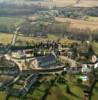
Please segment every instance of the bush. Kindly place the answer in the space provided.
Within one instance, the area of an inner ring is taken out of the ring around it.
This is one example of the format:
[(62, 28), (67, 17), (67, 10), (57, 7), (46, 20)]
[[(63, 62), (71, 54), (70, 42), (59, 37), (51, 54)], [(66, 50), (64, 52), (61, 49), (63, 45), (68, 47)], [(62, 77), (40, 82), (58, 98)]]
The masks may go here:
[(68, 86), (67, 84), (66, 91), (69, 95), (71, 92), (69, 84)]
[(77, 80), (77, 84), (80, 85), (81, 85), (83, 81), (79, 78)]

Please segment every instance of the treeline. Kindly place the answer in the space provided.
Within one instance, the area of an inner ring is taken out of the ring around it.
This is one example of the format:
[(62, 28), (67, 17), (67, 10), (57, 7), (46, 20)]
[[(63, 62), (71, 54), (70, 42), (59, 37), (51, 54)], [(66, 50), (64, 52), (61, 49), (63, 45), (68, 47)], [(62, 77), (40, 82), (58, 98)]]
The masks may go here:
[(56, 8), (54, 9), (58, 9), (59, 12), (58, 15), (62, 15), (66, 17), (68, 17), (79, 18), (80, 16), (80, 18), (84, 16), (98, 16), (98, 7), (65, 7), (63, 8)]
[(55, 22), (51, 23), (47, 22), (47, 26), (45, 22), (41, 23), (39, 22), (35, 22), (35, 24), (32, 24), (32, 22), (26, 22), (22, 24), (20, 29), (20, 33), (25, 35), (29, 35), (30, 36), (36, 34), (37, 32), (41, 32), (49, 34), (61, 35), (66, 33), (66, 28), (68, 27), (69, 23), (57, 23)]
[(0, 3), (0, 16), (13, 16), (26, 15), (24, 16), (36, 13), (40, 11), (44, 11), (49, 10), (45, 7), (43, 7), (39, 5), (33, 5), (35, 4), (27, 5), (26, 4), (22, 5), (12, 4)]
[(68, 34), (67, 34), (69, 38), (83, 41), (86, 40), (93, 40), (98, 41), (98, 30), (95, 30), (93, 31), (89, 29), (77, 29), (71, 28), (68, 32)]
[(80, 29), (70, 28), (70, 22), (63, 23), (53, 22), (52, 24), (44, 25), (44, 22), (40, 24), (39, 23), (33, 24), (29, 24), (29, 22), (24, 23), (21, 27), (20, 32), (21, 33), (25, 35), (31, 35), (29, 36), (36, 34), (38, 32), (43, 32), (44, 33), (57, 35), (61, 37), (67, 37), (71, 39), (81, 40), (85, 40), (92, 39), (98, 41), (98, 30), (96, 30), (92, 31), (92, 30), (88, 28), (86, 29)]
[[(41, 33), (45, 33), (46, 35), (48, 34), (52, 34), (57, 35), (62, 38), (62, 37), (66, 37), (72, 39), (79, 40), (83, 41), (81, 40), (86, 40), (90, 39), (98, 41), (98, 30), (93, 31), (90, 29), (89, 28), (85, 29), (80, 29), (70, 28), (70, 22), (62, 23), (56, 22), (52, 22), (54, 23), (48, 24), (46, 26), (45, 22), (41, 23), (37, 22), (33, 22), (25, 21), (20, 27), (19, 33), (23, 34), (25, 36), (33, 36), (38, 33), (41, 32)], [(14, 34), (15, 28), (14, 26), (13, 26), (9, 28), (7, 27), (9, 26), (4, 26), (0, 25), (0, 32), (12, 33), (13, 32)]]

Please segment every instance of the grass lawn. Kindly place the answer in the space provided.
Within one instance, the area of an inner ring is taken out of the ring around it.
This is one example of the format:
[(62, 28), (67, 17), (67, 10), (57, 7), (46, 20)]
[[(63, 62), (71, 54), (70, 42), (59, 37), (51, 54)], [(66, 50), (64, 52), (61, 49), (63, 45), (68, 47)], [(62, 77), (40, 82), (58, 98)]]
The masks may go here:
[(5, 100), (7, 95), (8, 94), (4, 91), (5, 92), (0, 92), (0, 100)]
[(74, 94), (70, 94), (66, 93), (66, 84), (56, 84), (56, 86), (53, 86), (50, 91), (50, 95), (48, 95), (47, 100), (53, 100), (51, 99), (56, 100), (82, 100), (83, 98), (83, 92), (82, 88), (79, 87), (74, 84), (75, 85), (70, 84), (72, 85), (69, 85), (72, 93)]
[(94, 42), (93, 44), (95, 44), (93, 46), (96, 53), (97, 55), (98, 53), (98, 42)]
[(36, 89), (33, 94), (29, 95), (31, 96), (28, 95), (28, 97), (31, 97), (35, 99), (36, 100), (40, 100), (44, 94), (44, 91), (42, 92)]
[(98, 81), (93, 91), (93, 93), (92, 100), (98, 100)]
[(85, 20), (90, 21), (95, 21), (96, 22), (97, 21), (98, 23), (98, 17), (87, 16), (89, 17)]
[[(49, 93), (46, 99), (47, 100), (83, 100), (84, 95), (83, 92), (83, 88), (76, 85), (76, 82), (71, 81), (73, 82), (68, 82), (68, 83), (70, 87), (70, 89), (72, 93), (70, 94), (66, 92), (66, 89), (67, 83), (61, 84), (57, 82), (55, 82), (55, 84), (50, 88)], [(48, 84), (46, 84), (43, 82), (39, 85), (41, 86), (39, 86), (28, 94), (27, 95), (25, 98), (25, 99), (24, 98), (20, 98), (12, 97), (10, 95), (9, 100), (40, 100), (41, 100), (41, 99), (44, 95), (45, 94), (45, 90), (48, 88)], [(93, 92), (94, 92), (92, 98), (92, 100), (98, 100), (97, 98), (98, 92), (98, 83), (97, 83), (95, 88)], [(0, 92), (0, 100), (5, 100), (5, 98), (7, 94), (6, 92)], [(50, 80), (54, 77), (52, 75), (50, 76), (46, 76), (42, 78), (48, 78), (46, 79)], [(76, 80), (75, 78), (72, 80)]]
[(4, 33), (0, 33), (0, 43), (2, 43), (6, 44), (11, 43), (11, 42), (13, 35), (11, 34)]
[[(61, 84), (57, 82), (56, 81), (55, 86), (52, 87), (50, 91), (50, 95), (48, 95), (47, 100), (52, 100), (52, 98), (56, 100), (82, 100), (84, 95), (83, 94), (83, 88), (82, 88), (78, 86), (77, 85), (77, 81), (76, 83), (77, 78), (75, 75), (68, 83)], [(72, 94), (68, 94), (66, 91), (66, 88), (67, 84), (70, 86), (70, 91), (71, 89)], [(67, 77), (66, 79), (67, 76), (65, 74), (64, 78), (66, 81)]]

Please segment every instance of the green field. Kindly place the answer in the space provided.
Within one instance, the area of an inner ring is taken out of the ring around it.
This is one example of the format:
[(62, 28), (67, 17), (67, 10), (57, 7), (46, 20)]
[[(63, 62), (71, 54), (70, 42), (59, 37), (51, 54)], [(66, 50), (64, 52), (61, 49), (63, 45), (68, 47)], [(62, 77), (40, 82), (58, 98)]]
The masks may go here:
[(98, 42), (94, 42), (93, 45), (95, 51), (98, 55)]
[(98, 95), (98, 83), (97, 83), (93, 91), (93, 93), (92, 100), (98, 100), (98, 98), (96, 98)]
[[(32, 37), (18, 36), (16, 41), (16, 45), (20, 43), (21, 40), (21, 45), (25, 45), (26, 42), (31, 43), (29, 44), (33, 43), (37, 43), (49, 40), (56, 40), (54, 41), (58, 40), (59, 37), (55, 35), (51, 35), (49, 34), (47, 38), (37, 37), (33, 37), (32, 35)], [(0, 33), (0, 43), (2, 43), (6, 44), (11, 43), (13, 36), (13, 34), (4, 33)], [(61, 44), (67, 44), (65, 45), (70, 44), (74, 42), (78, 42), (74, 40), (70, 40), (66, 38), (63, 38), (60, 40)]]
[(0, 17), (0, 25), (3, 25), (1, 24), (10, 26), (13, 25), (18, 25), (24, 21), (24, 19), (23, 18), (13, 17)]
[(0, 92), (0, 100), (5, 100), (7, 95), (7, 93), (5, 92)]
[[(63, 83), (58, 83), (56, 80), (55, 82), (49, 89), (48, 95), (47, 96), (45, 100), (83, 100), (84, 95), (83, 90), (85, 89), (81, 86), (77, 85), (77, 81), (76, 83), (77, 77), (74, 77), (71, 81)], [(55, 75), (51, 75), (47, 76), (48, 75), (44, 76), (43, 76), (42, 80), (46, 80), (42, 82), (41, 81), (40, 85), (39, 85), (34, 89), (32, 90), (34, 91), (30, 90), (32, 91), (23, 98), (21, 98), (9, 96), (9, 99), (5, 98), (7, 97), (7, 92), (0, 92), (0, 100), (6, 100), (4, 99), (11, 100), (42, 100), (43, 97), (46, 93), (46, 91), (49, 86), (49, 85), (52, 78), (53, 80)], [(98, 88), (98, 84), (96, 84), (96, 86), (93, 92), (92, 100), (97, 100)], [(68, 83), (70, 87), (71, 94), (66, 92), (66, 89)], [(64, 77), (65, 81), (66, 79), (66, 74)]]

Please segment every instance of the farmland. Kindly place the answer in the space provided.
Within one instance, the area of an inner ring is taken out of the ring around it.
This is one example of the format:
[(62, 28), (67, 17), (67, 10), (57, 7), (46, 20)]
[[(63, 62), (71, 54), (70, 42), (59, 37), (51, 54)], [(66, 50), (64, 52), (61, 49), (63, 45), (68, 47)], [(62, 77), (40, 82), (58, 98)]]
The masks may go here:
[(77, 5), (76, 3), (74, 6), (81, 7), (91, 7), (98, 6), (98, 0), (77, 0), (79, 1)]
[(53, 3), (57, 6), (64, 6), (73, 5), (75, 7), (89, 7), (98, 6), (98, 0), (50, 0), (54, 2)]
[[(21, 41), (21, 45), (25, 45), (26, 43), (27, 42), (31, 44), (33, 43), (37, 43), (49, 40), (58, 40), (59, 37), (55, 35), (51, 35), (49, 34), (47, 38), (36, 37), (32, 37), (18, 36), (18, 37), (16, 41), (16, 45), (19, 45), (19, 41)], [(13, 36), (12, 34), (2, 33), (0, 33), (0, 43), (2, 43), (6, 44), (11, 43)], [(60, 41), (61, 44), (64, 44), (68, 45), (73, 43), (74, 42), (79, 42), (79, 41), (67, 39), (68, 38), (62, 38)], [(93, 45), (94, 49), (97, 55), (98, 53), (98, 42), (94, 42)]]
[[(59, 100), (66, 100), (64, 99), (68, 100), (72, 100), (70, 99), (77, 100), (83, 100), (84, 95), (83, 93), (83, 89), (85, 89), (81, 86), (83, 85), (77, 86), (77, 80), (76, 82), (77, 77), (73, 78), (72, 79), (72, 80), (67, 83), (67, 81), (64, 83), (59, 83), (58, 81), (60, 79), (57, 79), (57, 81), (55, 81), (53, 85), (49, 86), (51, 85), (49, 84), (51, 84), (50, 80), (53, 79), (54, 79), (55, 75), (46, 75), (45, 77), (44, 75), (40, 81), (44, 79), (46, 80), (42, 82), (41, 81), (40, 85), (38, 85), (32, 92), (32, 90), (31, 88), (31, 92), (24, 97), (25, 98), (20, 97), (20, 98), (12, 96), (9, 96), (8, 100), (23, 100), (24, 98), (28, 100), (42, 100), (42, 99), (46, 93), (47, 88), (49, 88), (49, 93), (45, 100), (54, 100), (52, 99)], [(95, 91), (98, 91), (98, 84), (96, 84), (96, 88), (94, 89), (94, 93), (92, 97), (92, 100), (97, 100), (97, 92)], [(7, 98), (7, 94), (9, 93), (4, 92), (0, 92), (1, 95), (2, 93), (2, 97), (0, 94), (1, 100), (5, 100)], [(68, 93), (67, 93), (66, 89), (67, 91), (67, 84), (69, 84), (71, 92), (72, 92), (72, 94)], [(67, 77), (66, 75), (62, 77), (64, 77), (64, 80), (68, 79), (65, 77)], [(47, 83), (46, 81), (47, 79)], [(48, 87), (50, 86), (50, 88)]]
[(91, 7), (98, 6), (98, 0), (40, 0), (36, 1), (36, 0), (26, 2), (28, 1), (24, 0), (21, 0), (21, 3), (20, 3), (16, 0), (12, 1), (14, 0), (4, 0), (7, 2), (5, 3), (11, 2), (11, 4), (21, 5), (25, 4), (23, 5), (33, 5), (31, 4), (39, 5), (39, 2), (41, 6), (50, 7), (56, 6), (59, 7), (71, 6), (78, 7)]
[[(23, 42), (25, 45), (25, 42), (29, 42), (31, 44), (32, 43), (36, 43), (49, 40), (56, 40), (54, 41), (58, 40), (59, 37), (55, 35), (51, 35), (49, 34), (47, 38), (37, 37), (32, 37), (18, 36), (17, 39), (16, 43), (17, 45), (20, 40), (22, 44)], [(13, 36), (13, 34), (1, 33), (0, 34), (0, 43), (2, 43), (6, 44), (11, 43)], [(63, 44), (66, 43), (66, 44), (70, 44), (77, 41), (73, 40), (70, 40), (66, 38), (62, 38), (60, 42)]]
[(0, 25), (3, 25), (1, 24), (9, 26), (13, 25), (17, 25), (16, 26), (23, 22), (25, 20), (23, 18), (15, 17), (0, 17)]
[(41, 5), (46, 6), (54, 6), (61, 7), (73, 5), (75, 4), (77, 0), (49, 0), (46, 2), (41, 2)]
[[(74, 7), (94, 7), (94, 6), (98, 6), (98, 0), (46, 0), (46, 2), (40, 2), (42, 6), (43, 5), (43, 6), (57, 6), (57, 7), (74, 6)], [(45, 0), (44, 0), (45, 1)]]
[[(86, 90), (86, 87), (90, 88), (93, 82), (93, 78), (95, 81), (96, 79), (95, 71), (93, 70), (96, 63), (98, 65), (97, 59), (98, 57), (98, 0), (0, 0), (0, 58), (1, 62), (0, 75), (5, 74), (11, 74), (12, 77), (18, 71), (10, 68), (9, 67), (13, 65), (17, 66), (19, 62), (19, 70), (17, 74), (18, 78), (13, 80), (13, 82), (7, 84), (2, 85), (3, 83), (2, 78), (0, 81), (0, 100), (66, 100), (83, 100), (84, 96), (84, 90)], [(92, 100), (98, 100), (98, 85), (97, 83), (93, 90)], [(41, 71), (46, 68), (50, 69), (46, 73)], [(56, 68), (62, 65), (59, 70), (58, 68), (56, 73), (55, 70), (50, 68)], [(93, 56), (96, 56), (96, 61), (93, 61)], [(10, 60), (14, 60), (15, 64), (11, 62), (10, 66)], [(42, 64), (45, 68), (40, 68)], [(85, 71), (84, 71), (85, 64), (86, 66)], [(55, 56), (52, 59), (51, 56)], [(39, 67), (40, 71), (37, 71)], [(43, 59), (45, 56), (45, 60)], [(50, 70), (52, 71), (50, 74)], [(40, 59), (38, 59), (41, 58), (41, 62)], [(49, 60), (48, 58), (49, 55)], [(11, 73), (10, 70), (11, 69)]]
[[(90, 16), (85, 20), (81, 20), (68, 18), (56, 17), (55, 20), (57, 22), (65, 23), (68, 22), (70, 23), (70, 28), (83, 29), (89, 29), (93, 31), (94, 30), (98, 30), (98, 17), (90, 17)], [(21, 17), (22, 18), (14, 17), (0, 17), (0, 25), (7, 25), (9, 27), (17, 26), (18, 25), (25, 21), (25, 19)], [(34, 18), (37, 20), (35, 17)]]
[[(46, 100), (51, 100), (49, 99), (54, 100), (52, 99), (59, 100), (65, 100), (66, 97), (66, 100), (71, 100), (72, 97), (73, 99), (74, 100), (81, 100), (83, 97), (83, 91), (82, 93), (83, 89), (81, 87), (77, 87), (76, 82), (73, 82), (74, 81), (75, 81), (73, 78), (72, 82), (73, 84), (72, 85), (70, 81), (70, 84), (71, 90), (74, 94), (75, 95), (69, 94), (66, 92), (67, 82), (63, 84), (62, 82), (62, 84), (57, 82), (56, 80), (53, 86), (52, 84), (49, 90), (50, 94), (47, 96)], [(30, 92), (27, 96), (24, 97), (27, 98), (29, 100), (29, 98), (32, 98), (30, 100), (34, 100), (32, 99), (37, 100), (41, 100), (42, 97), (43, 99), (44, 94), (45, 96), (46, 91), (49, 86), (51, 78), (52, 79), (54, 79), (55, 75), (51, 75), (47, 76), (48, 75), (44, 76), (43, 75), (42, 79), (46, 79), (48, 82), (47, 83), (43, 82), (39, 85), (41, 86), (37, 86), (37, 88), (35, 88), (32, 92), (31, 90), (31, 94)], [(17, 100), (23, 100), (23, 98), (18, 98), (11, 96), (10, 95), (9, 100), (14, 100), (12, 99)], [(6, 100), (5, 99), (7, 95), (7, 93), (0, 92), (0, 93), (4, 95), (4, 97), (2, 97), (2, 100)], [(77, 93), (81, 93), (82, 94), (77, 94)], [(65, 76), (64, 79), (66, 80)]]
[(8, 34), (0, 33), (0, 43), (10, 43), (11, 41), (12, 35)]
[[(84, 21), (84, 20), (70, 19), (70, 18), (58, 18), (58, 17), (56, 19), (57, 22), (67, 22), (68, 21), (70, 22), (70, 28), (76, 28), (76, 29), (87, 29), (88, 28), (92, 30), (97, 30), (98, 29), (98, 21), (96, 19), (98, 18), (95, 17), (95, 18), (92, 17), (90, 17), (90, 19), (88, 19), (88, 21)], [(93, 21), (93, 20), (96, 20), (96, 21)], [(91, 19), (92, 18), (92, 19)], [(96, 18), (96, 19), (95, 19)]]

